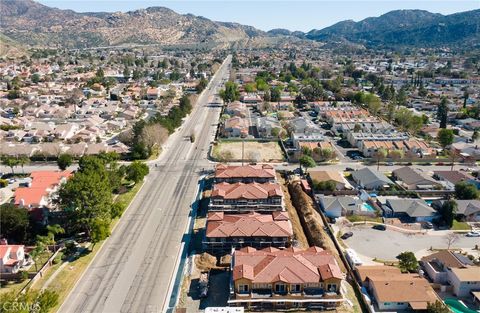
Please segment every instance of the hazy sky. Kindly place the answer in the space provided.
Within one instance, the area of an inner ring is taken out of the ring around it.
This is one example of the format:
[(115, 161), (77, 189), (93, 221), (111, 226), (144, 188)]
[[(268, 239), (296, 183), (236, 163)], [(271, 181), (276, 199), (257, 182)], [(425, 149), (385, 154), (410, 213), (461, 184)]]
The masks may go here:
[(121, 11), (127, 11), (154, 6), (165, 6), (181, 14), (190, 13), (218, 21), (236, 22), (257, 27), (263, 30), (268, 30), (274, 28), (286, 28), (292, 30), (308, 31), (314, 28), (322, 28), (343, 20), (350, 19), (357, 21), (372, 16), (378, 16), (391, 10), (404, 9), (421, 9), (436, 13), (449, 14), (469, 10), (480, 9), (480, 0), (411, 0), (407, 1), (391, 0), (356, 1), (352, 0), (311, 0), (307, 1), (243, 0), (212, 1), (192, 0), (163, 1), (157, 0), (39, 0), (42, 4), (63, 9), (71, 9), (78, 12), (89, 12), (104, 11), (108, 12)]

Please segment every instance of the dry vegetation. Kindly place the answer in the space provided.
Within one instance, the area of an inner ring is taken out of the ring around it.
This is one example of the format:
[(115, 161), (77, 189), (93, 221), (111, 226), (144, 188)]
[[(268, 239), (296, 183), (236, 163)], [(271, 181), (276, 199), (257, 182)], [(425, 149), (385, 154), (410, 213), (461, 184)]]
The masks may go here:
[(322, 247), (323, 249), (331, 251), (335, 256), (340, 267), (343, 272), (347, 271), (332, 240), (323, 228), (325, 226), (320, 215), (317, 211), (312, 198), (304, 192), (300, 184), (300, 181), (296, 180), (288, 183), (288, 189), (294, 206), (300, 218), (301, 224), (310, 245)]
[(205, 252), (205, 253), (200, 254), (195, 256), (195, 262), (196, 268), (200, 270), (201, 271), (206, 271), (217, 268), (216, 263), (217, 263), (217, 259), (213, 256)]
[(288, 189), (286, 185), (285, 181), (281, 175), (277, 173), (277, 178), (281, 186), (284, 195), (284, 199), (285, 205), (291, 221), (295, 239), (298, 245), (298, 247), (303, 249), (309, 247), (308, 241), (303, 229), (301, 222), (296, 210), (292, 203)]
[[(281, 162), (284, 160), (284, 156), (278, 142), (266, 142), (246, 141), (243, 143), (244, 147), (244, 158), (246, 161), (257, 162)], [(223, 141), (214, 146), (213, 152), (213, 156), (220, 161), (227, 161), (242, 160), (242, 141), (228, 141), (230, 142)]]

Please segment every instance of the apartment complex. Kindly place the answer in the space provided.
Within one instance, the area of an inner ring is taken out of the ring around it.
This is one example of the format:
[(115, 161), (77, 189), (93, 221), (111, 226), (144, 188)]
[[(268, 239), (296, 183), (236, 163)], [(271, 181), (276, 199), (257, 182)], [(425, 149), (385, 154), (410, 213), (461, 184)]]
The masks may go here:
[(306, 250), (301, 250), (293, 247), (281, 250), (272, 247), (259, 250), (249, 247), (234, 251), (231, 266), (232, 276), (230, 290), (230, 297), (229, 304), (245, 307), (249, 309), (258, 309), (265, 310), (301, 308), (316, 309), (332, 308), (340, 305), (343, 301), (340, 291), (343, 275), (334, 257), (330, 252), (317, 247), (311, 247)]

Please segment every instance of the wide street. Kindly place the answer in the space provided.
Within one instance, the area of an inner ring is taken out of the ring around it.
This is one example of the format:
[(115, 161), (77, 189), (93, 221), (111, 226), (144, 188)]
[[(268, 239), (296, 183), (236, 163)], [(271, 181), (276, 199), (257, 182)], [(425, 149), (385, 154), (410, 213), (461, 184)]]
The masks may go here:
[[(164, 147), (156, 167), (151, 164), (151, 172), (147, 177), (143, 187), (121, 219), (110, 237), (104, 244), (59, 311), (67, 313), (79, 312), (162, 312), (168, 296), (187, 224), (190, 212), (190, 207), (196, 194), (202, 169), (213, 166), (207, 159), (208, 147), (214, 136), (219, 116), (220, 108), (207, 106), (224, 80), (229, 77), (230, 55), (214, 76), (207, 88), (199, 98), (195, 107), (180, 129), (170, 137)], [(188, 137), (195, 133), (196, 141), (192, 144)]]

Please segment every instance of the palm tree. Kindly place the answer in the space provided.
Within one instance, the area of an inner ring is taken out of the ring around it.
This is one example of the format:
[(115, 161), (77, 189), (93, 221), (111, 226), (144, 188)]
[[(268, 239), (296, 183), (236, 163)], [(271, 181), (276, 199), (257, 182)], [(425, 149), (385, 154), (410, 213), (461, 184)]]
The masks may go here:
[(47, 228), (49, 241), (53, 244), (54, 248), (54, 254), (56, 251), (56, 244), (55, 235), (62, 234), (66, 233), (65, 232), (65, 231), (60, 225), (56, 224), (52, 225), (48, 225)]
[(28, 164), (30, 161), (30, 159), (29, 158), (25, 156), (22, 156), (17, 159), (18, 164), (20, 165), (22, 169), (22, 173), (25, 174), (24, 169), (24, 165)]

